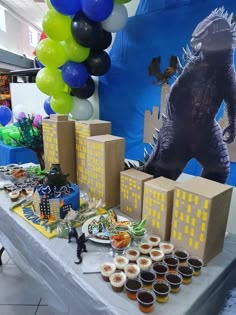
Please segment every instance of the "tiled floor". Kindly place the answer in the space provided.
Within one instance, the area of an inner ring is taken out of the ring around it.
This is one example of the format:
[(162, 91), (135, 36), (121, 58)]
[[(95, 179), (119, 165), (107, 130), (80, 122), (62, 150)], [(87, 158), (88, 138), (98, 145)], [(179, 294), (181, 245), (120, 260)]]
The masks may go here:
[(4, 251), (2, 258), (3, 265), (0, 268), (0, 314), (3, 315), (51, 315), (50, 309), (45, 303), (45, 292), (23, 273), (19, 269), (9, 257), (6, 251)]

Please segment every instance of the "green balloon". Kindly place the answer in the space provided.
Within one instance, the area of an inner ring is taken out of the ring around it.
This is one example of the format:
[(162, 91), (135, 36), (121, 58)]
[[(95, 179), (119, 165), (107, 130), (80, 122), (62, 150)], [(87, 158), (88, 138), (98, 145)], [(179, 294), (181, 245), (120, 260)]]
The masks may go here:
[(85, 61), (88, 57), (90, 53), (90, 48), (87, 48), (80, 45), (72, 38), (68, 38), (64, 43), (65, 50), (68, 58), (70, 61), (77, 62), (81, 62)]
[(50, 0), (45, 0), (46, 3), (49, 9), (52, 9), (53, 7)]
[(72, 109), (73, 103), (73, 99), (71, 95), (67, 93), (63, 92), (56, 95), (51, 98), (50, 103), (51, 107), (55, 113), (62, 114), (69, 114)]
[(44, 67), (38, 73), (36, 77), (36, 84), (40, 91), (46, 94), (51, 96), (59, 93), (65, 89), (65, 83), (63, 79), (61, 71), (57, 69)]
[(40, 62), (45, 66), (53, 67), (57, 68), (61, 66), (68, 60), (64, 46), (61, 42), (59, 42), (49, 39), (51, 38), (47, 38), (41, 41), (40, 41), (36, 48), (36, 55)]
[(62, 41), (67, 39), (72, 36), (71, 29), (71, 20), (69, 16), (66, 16), (59, 13), (53, 9), (50, 9), (46, 14), (43, 19), (43, 20), (42, 24), (44, 33), (50, 38), (56, 41)]
[(132, 0), (114, 0), (114, 2), (118, 4), (123, 4), (128, 3)]

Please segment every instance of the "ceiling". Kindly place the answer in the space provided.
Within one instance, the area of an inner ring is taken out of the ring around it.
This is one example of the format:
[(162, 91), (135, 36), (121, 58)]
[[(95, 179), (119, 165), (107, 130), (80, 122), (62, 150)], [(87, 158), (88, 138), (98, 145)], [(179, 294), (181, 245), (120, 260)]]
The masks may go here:
[(1, 5), (7, 9), (10, 13), (28, 24), (33, 26), (39, 30), (41, 31), (42, 29), (42, 23), (43, 17), (48, 9), (48, 8), (44, 0), (0, 0), (0, 5)]

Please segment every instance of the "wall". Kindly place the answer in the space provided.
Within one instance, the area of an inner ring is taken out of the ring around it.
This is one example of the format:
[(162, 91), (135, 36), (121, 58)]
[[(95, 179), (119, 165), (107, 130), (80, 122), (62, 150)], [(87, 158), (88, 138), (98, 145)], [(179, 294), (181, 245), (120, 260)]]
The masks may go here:
[(27, 57), (33, 59), (33, 55), (32, 54), (34, 50), (34, 47), (30, 46), (29, 41), (29, 35), (28, 26), (24, 23), (20, 21), (6, 11), (5, 10), (6, 26), (7, 32), (0, 31), (0, 48), (21, 55), (25, 54), (26, 56)]

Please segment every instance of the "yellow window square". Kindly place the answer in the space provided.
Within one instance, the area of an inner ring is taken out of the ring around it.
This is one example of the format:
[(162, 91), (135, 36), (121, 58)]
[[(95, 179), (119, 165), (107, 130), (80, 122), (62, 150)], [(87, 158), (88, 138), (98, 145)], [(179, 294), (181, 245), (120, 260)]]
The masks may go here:
[(189, 215), (186, 215), (185, 221), (188, 225), (190, 221), (190, 219)]
[(195, 232), (193, 228), (191, 228), (190, 231), (190, 236), (194, 237), (194, 234)]
[(178, 240), (181, 241), (182, 239), (182, 233), (180, 232), (178, 232)]
[(192, 247), (193, 245), (193, 239), (191, 238), (189, 238), (189, 246)]
[(152, 226), (155, 227), (155, 224), (156, 222), (154, 217), (152, 220)]
[(188, 201), (191, 202), (192, 200), (192, 194), (188, 194)]
[(176, 195), (178, 199), (180, 196), (180, 190), (178, 189), (176, 189)]
[(156, 214), (156, 210), (153, 210), (152, 212), (152, 216), (154, 216), (155, 218)]
[(172, 234), (173, 238), (176, 238), (177, 234), (176, 230), (173, 230)]
[(196, 250), (200, 249), (199, 248), (199, 242), (195, 241), (194, 248)]
[(187, 212), (190, 213), (191, 211), (191, 204), (188, 204), (187, 207)]
[(186, 192), (184, 190), (182, 193), (182, 199), (185, 200), (186, 200)]
[(202, 213), (201, 209), (198, 209), (197, 212), (197, 218), (200, 218)]
[(182, 212), (180, 212), (180, 220), (183, 221), (184, 219), (184, 213)]
[(165, 194), (163, 192), (161, 199), (164, 203), (165, 200)]
[(208, 217), (208, 213), (206, 212), (204, 212), (203, 215), (203, 221), (207, 221)]
[(180, 207), (179, 206), (179, 201), (180, 200), (176, 199), (175, 204), (176, 208)]
[(160, 209), (162, 211), (164, 211), (165, 205), (163, 204), (161, 204)]
[(173, 225), (176, 230), (178, 223), (178, 222), (179, 221), (175, 220), (174, 221)]
[(199, 197), (197, 196), (195, 196), (194, 201), (195, 205), (198, 205), (199, 199)]
[(184, 229), (184, 233), (187, 234), (189, 233), (189, 229), (188, 225), (185, 225)]
[(204, 209), (208, 209), (209, 205), (209, 201), (210, 200), (206, 199), (204, 201)]
[(200, 233), (200, 242), (204, 242), (204, 233)]
[(161, 214), (160, 212), (157, 212), (157, 219), (160, 220)]
[(195, 226), (196, 224), (196, 219), (194, 218), (192, 218), (191, 223), (192, 226)]
[(157, 199), (160, 200), (161, 199), (161, 195), (159, 191), (157, 194)]
[(160, 221), (156, 221), (156, 228), (159, 229), (160, 229)]
[(202, 222), (201, 227), (201, 231), (204, 232), (206, 231), (206, 223)]
[(174, 214), (175, 212), (175, 217), (178, 218), (178, 212), (179, 214), (178, 210), (175, 210)]

